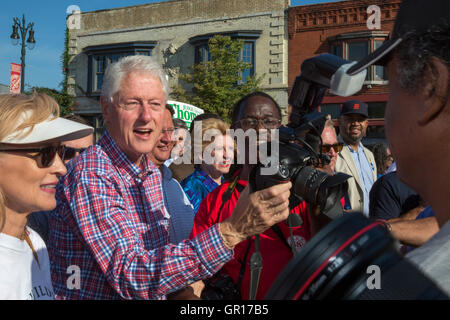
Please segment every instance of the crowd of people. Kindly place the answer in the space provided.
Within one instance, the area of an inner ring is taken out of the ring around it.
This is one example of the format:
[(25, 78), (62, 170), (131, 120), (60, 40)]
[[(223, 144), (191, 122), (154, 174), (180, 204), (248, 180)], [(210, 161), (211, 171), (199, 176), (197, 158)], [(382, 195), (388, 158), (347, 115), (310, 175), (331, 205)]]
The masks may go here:
[[(174, 118), (174, 110), (166, 103), (169, 93), (167, 79), (161, 66), (149, 56), (127, 56), (108, 66), (104, 75), (100, 100), (106, 131), (98, 141), (94, 141), (93, 128), (77, 116), (60, 117), (57, 102), (44, 94), (0, 95), (0, 299), (263, 299), (279, 274), (298, 252), (331, 220), (315, 205), (292, 196), (291, 181), (257, 191), (252, 189), (252, 177), (254, 148), (274, 141), (276, 130), (282, 125), (282, 112), (276, 100), (267, 93), (256, 91), (244, 96), (230, 109), (231, 124), (217, 115), (205, 113), (197, 117), (188, 128), (184, 122)], [(369, 109), (366, 103), (351, 99), (342, 104), (337, 128), (330, 118), (325, 123), (316, 152), (328, 155), (328, 160), (317, 164), (316, 169), (333, 176), (337, 172), (348, 174), (347, 189), (337, 204), (344, 214), (359, 214), (381, 222), (399, 242), (399, 251), (450, 297), (450, 227), (446, 196), (450, 190), (450, 172), (446, 165), (450, 114), (449, 9), (446, 0), (437, 0), (421, 13), (420, 24), (416, 16), (421, 0), (404, 0), (397, 17), (392, 39), (354, 67), (352, 72), (356, 73), (377, 62), (388, 67), (390, 93), (385, 117), (388, 144), (364, 146), (362, 141), (368, 128)], [(243, 131), (243, 143), (236, 143), (232, 131)]]

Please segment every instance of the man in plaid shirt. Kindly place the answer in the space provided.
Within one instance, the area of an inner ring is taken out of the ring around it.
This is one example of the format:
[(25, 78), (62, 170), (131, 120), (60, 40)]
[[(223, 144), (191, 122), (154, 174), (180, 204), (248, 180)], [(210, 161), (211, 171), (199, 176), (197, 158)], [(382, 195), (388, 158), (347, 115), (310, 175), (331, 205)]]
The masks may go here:
[(183, 241), (177, 245), (169, 244), (169, 217), (163, 202), (160, 170), (146, 156), (153, 148), (161, 133), (162, 119), (168, 93), (166, 76), (150, 56), (130, 56), (108, 66), (104, 76), (101, 97), (102, 111), (107, 130), (95, 146), (91, 147), (69, 165), (67, 174), (58, 185), (56, 197), (59, 205), (50, 216), (48, 249), (51, 261), (52, 281), (58, 299), (165, 299), (167, 294), (179, 290), (196, 281), (212, 276), (228, 261), (232, 259), (234, 246), (248, 237), (262, 232), (274, 224), (287, 218), (290, 182), (250, 194), (248, 189), (244, 190), (233, 214), (229, 219), (208, 229), (193, 239)]

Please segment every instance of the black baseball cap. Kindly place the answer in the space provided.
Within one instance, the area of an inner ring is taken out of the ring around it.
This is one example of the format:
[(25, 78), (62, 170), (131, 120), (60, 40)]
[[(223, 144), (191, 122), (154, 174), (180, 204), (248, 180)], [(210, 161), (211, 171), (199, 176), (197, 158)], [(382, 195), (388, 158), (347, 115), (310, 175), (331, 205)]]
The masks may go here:
[(340, 116), (348, 114), (360, 114), (368, 118), (368, 105), (364, 102), (357, 100), (352, 100), (345, 102), (342, 106)]
[(350, 76), (356, 74), (373, 64), (381, 65), (385, 66), (389, 60), (389, 53), (403, 41), (407, 39), (407, 32), (414, 31), (419, 34), (427, 32), (432, 25), (450, 25), (450, 0), (403, 0), (401, 4), (396, 18), (394, 27), (391, 38), (385, 41), (380, 47), (365, 58), (353, 65), (347, 72)]

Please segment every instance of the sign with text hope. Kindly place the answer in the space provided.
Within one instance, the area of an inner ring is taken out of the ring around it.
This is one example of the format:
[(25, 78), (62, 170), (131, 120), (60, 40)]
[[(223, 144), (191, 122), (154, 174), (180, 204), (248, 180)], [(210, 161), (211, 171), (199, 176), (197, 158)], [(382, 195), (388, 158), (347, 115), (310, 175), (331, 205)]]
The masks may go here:
[(168, 104), (173, 108), (175, 112), (173, 117), (176, 118), (183, 120), (187, 125), (189, 129), (191, 124), (191, 123), (194, 118), (200, 114), (203, 114), (204, 112), (203, 110), (199, 108), (192, 105), (181, 102), (168, 100), (167, 103)]

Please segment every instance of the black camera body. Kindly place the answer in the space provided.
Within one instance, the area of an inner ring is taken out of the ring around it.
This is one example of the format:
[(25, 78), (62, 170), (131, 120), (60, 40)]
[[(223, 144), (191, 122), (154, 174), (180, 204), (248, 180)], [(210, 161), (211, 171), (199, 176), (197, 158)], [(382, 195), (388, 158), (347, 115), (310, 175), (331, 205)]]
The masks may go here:
[(219, 273), (210, 278), (205, 281), (205, 287), (200, 297), (204, 300), (242, 300), (240, 292), (233, 280), (230, 276), (226, 274)]
[[(254, 190), (261, 190), (288, 180), (292, 181), (293, 187), (291, 192), (299, 201), (291, 201), (290, 208), (300, 201), (305, 201), (313, 205), (319, 205), (322, 212), (331, 218), (335, 218), (342, 215), (342, 211), (338, 208), (333, 208), (335, 203), (341, 199), (347, 189), (347, 180), (350, 176), (342, 173), (338, 173), (334, 175), (329, 175), (314, 168), (317, 165), (330, 162), (328, 156), (309, 151), (286, 138), (280, 137), (280, 142), (277, 154), (272, 153), (263, 166), (261, 163), (256, 166), (250, 177), (250, 181), (253, 181)], [(263, 168), (276, 166), (276, 173), (269, 175), (264, 175), (262, 172)], [(285, 128), (280, 128), (280, 131), (285, 130)]]

